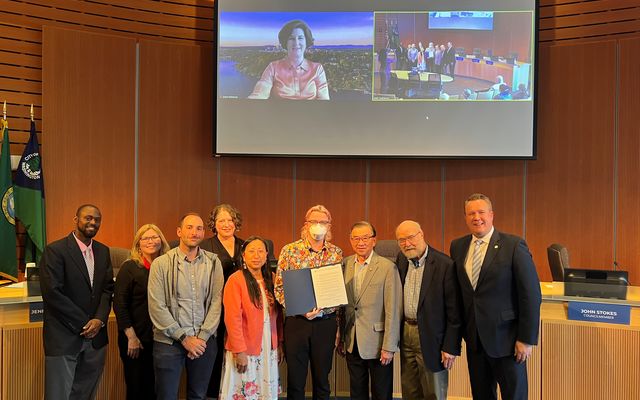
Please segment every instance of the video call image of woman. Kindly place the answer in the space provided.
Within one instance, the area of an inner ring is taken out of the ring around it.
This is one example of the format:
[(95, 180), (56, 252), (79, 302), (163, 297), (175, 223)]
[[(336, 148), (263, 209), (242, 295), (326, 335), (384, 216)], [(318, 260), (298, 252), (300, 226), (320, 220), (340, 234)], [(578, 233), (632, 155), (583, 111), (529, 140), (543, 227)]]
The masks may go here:
[(325, 72), (322, 64), (305, 59), (305, 51), (313, 45), (314, 40), (311, 30), (305, 21), (299, 20), (294, 20), (286, 23), (279, 32), (278, 39), (281, 46), (287, 51), (287, 55), (282, 59), (269, 63), (248, 98), (255, 99), (279, 98), (293, 100), (330, 100), (329, 91)]

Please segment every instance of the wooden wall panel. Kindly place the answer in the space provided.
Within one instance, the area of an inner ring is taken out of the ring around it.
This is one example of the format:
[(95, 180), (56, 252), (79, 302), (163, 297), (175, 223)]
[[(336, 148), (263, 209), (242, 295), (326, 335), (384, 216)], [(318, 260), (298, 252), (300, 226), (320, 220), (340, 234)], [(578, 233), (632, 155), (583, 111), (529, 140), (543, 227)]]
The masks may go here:
[(539, 38), (541, 42), (548, 42), (585, 39), (612, 36), (631, 33), (636, 33), (640, 31), (640, 1), (636, 0), (539, 0), (539, 25), (540, 33)]
[(453, 239), (468, 234), (464, 216), (464, 201), (470, 194), (479, 192), (488, 196), (492, 201), (494, 212), (494, 224), (496, 229), (524, 237), (523, 226), (524, 198), (524, 161), (497, 161), (479, 160), (477, 161), (446, 161), (446, 168), (444, 218), (445, 236), (445, 252), (448, 253), (450, 244)]
[(638, 239), (640, 235), (640, 210), (638, 206), (640, 191), (640, 164), (637, 159), (640, 152), (640, 130), (638, 126), (638, 114), (640, 110), (640, 76), (637, 69), (640, 64), (640, 38), (634, 38), (620, 41), (620, 76), (619, 119), (618, 127), (619, 131), (618, 148), (618, 199), (617, 252), (617, 261), (621, 268), (629, 271), (630, 281), (637, 285), (640, 284), (640, 243)]
[(142, 40), (140, 44), (140, 116), (138, 186), (138, 225), (155, 221), (164, 232), (168, 240), (174, 239), (179, 218), (187, 212), (194, 211), (200, 213), (205, 220), (213, 204), (217, 204), (217, 164), (211, 155), (212, 143), (212, 89), (212, 52), (210, 47), (173, 44)]
[(46, 183), (47, 235), (49, 241), (67, 235), (74, 227), (72, 219), (78, 206), (84, 203), (94, 203), (102, 210), (103, 222), (97, 240), (116, 246), (129, 246), (133, 224), (134, 136), (135, 44), (132, 39), (45, 27), (43, 53), (43, 100), (47, 104), (42, 117), (50, 122), (42, 139), (43, 151), (43, 169)]
[(244, 239), (252, 235), (260, 235), (273, 240), (276, 258), (283, 245), (297, 239), (299, 235), (299, 226), (293, 226), (294, 215), (292, 211), (293, 201), (293, 159), (267, 158), (245, 158), (227, 157), (221, 158), (220, 197), (220, 203), (229, 203), (238, 209), (243, 215), (243, 224), (239, 236)]
[[(2, 363), (5, 368), (3, 370), (1, 400), (9, 400), (40, 399), (44, 398), (44, 382), (45, 378), (44, 353), (42, 338), (42, 323), (25, 324), (13, 324), (2, 328)], [(125, 386), (122, 366), (117, 344), (117, 325), (113, 317), (107, 324), (109, 339), (105, 360), (104, 371), (97, 389), (97, 400), (125, 399)], [(22, 313), (26, 315), (28, 310), (21, 309)]]
[[(0, 59), (0, 76), (12, 82), (2, 86), (3, 92), (18, 99), (9, 104), (10, 110), (16, 111), (16, 119), (11, 120), (13, 151), (19, 152), (27, 137), (28, 111), (21, 102), (35, 101), (38, 129), (46, 130), (46, 126), (38, 118), (43, 112), (39, 94), (44, 88), (37, 89), (42, 77), (41, 45), (43, 24), (72, 27), (90, 31), (113, 32), (132, 38), (153, 37), (166, 42), (213, 43), (213, 2), (205, 0), (161, 1), (143, 0), (133, 3), (122, 0), (85, 1), (81, 0), (56, 0), (52, 2), (34, 1), (13, 1), (0, 11), (0, 51), (7, 56)], [(582, 41), (595, 35), (633, 35), (638, 5), (638, 1), (618, 0), (571, 1), (565, 0), (541, 0), (540, 15), (543, 41)], [(400, 209), (385, 221), (379, 206), (384, 205), (387, 195), (384, 191), (376, 191), (376, 161), (368, 161), (371, 168), (371, 183), (365, 182), (365, 215), (381, 228), (381, 237), (392, 237), (392, 229), (407, 211)], [(576, 64), (572, 58), (558, 56), (556, 64), (571, 69), (571, 75), (581, 76), (601, 65), (592, 63)], [(557, 76), (550, 65), (545, 67), (544, 48), (541, 54), (541, 68), (548, 72), (540, 74), (541, 89), (548, 88), (546, 99), (557, 98), (547, 79)], [(433, 231), (426, 234), (430, 237), (448, 237), (432, 244), (445, 248), (449, 239), (444, 227), (428, 223)], [(539, 118), (540, 126), (552, 127), (555, 132), (563, 130), (542, 111)], [(546, 265), (544, 245), (534, 249), (538, 265)], [(155, 154), (161, 159), (169, 157), (171, 146), (162, 147), (163, 151)], [(164, 225), (173, 228), (173, 218), (163, 211)], [(433, 220), (433, 214), (440, 206), (428, 205), (429, 220)], [(56, 213), (49, 225), (59, 225), (60, 214)], [(49, 112), (51, 124), (57, 124), (58, 114)], [(131, 225), (125, 217), (116, 221), (119, 226)], [(201, 211), (206, 212), (214, 202), (209, 199)], [(286, 237), (290, 232), (276, 232), (271, 236)], [(204, 84), (208, 84), (209, 72), (203, 70)], [(526, 216), (528, 228), (537, 223)], [(429, 186), (442, 186), (437, 177)], [(575, 112), (581, 112), (582, 107), (574, 101)], [(605, 64), (613, 59), (604, 56), (600, 57)], [(555, 139), (551, 139), (550, 146), (559, 147)], [(388, 176), (399, 176), (397, 171), (389, 171)], [(448, 167), (455, 169), (456, 162), (448, 162)], [(200, 161), (208, 164), (210, 157), (203, 157)], [(167, 206), (172, 209), (181, 208), (181, 204)], [(541, 164), (545, 163), (544, 154), (540, 152)], [(215, 167), (210, 167), (209, 176), (213, 176)], [(568, 29), (576, 29), (575, 34), (567, 34)], [(439, 168), (435, 168), (435, 176), (439, 177)], [(46, 145), (43, 154), (47, 164)], [(551, 237), (557, 233), (548, 228)], [(553, 109), (544, 103), (541, 108)], [(60, 231), (69, 231), (66, 224)], [(555, 172), (563, 172), (564, 168), (557, 168)], [(134, 17), (128, 19), (123, 11)], [(382, 160), (382, 164), (396, 161)], [(47, 186), (54, 185), (47, 178)], [(547, 194), (533, 194), (543, 198)], [(451, 220), (445, 213), (444, 221)], [(207, 110), (201, 114), (208, 118)], [(541, 176), (539, 182), (549, 178)], [(540, 130), (540, 138), (546, 134)], [(145, 210), (139, 210), (145, 218)], [(626, 65), (621, 58), (620, 66)], [(410, 211), (416, 207), (407, 207)]]
[[(543, 46), (540, 53), (538, 128), (538, 159), (528, 163), (527, 180), (526, 235), (542, 280), (551, 279), (546, 256), (546, 248), (552, 243), (561, 243), (568, 247), (571, 266), (590, 268), (610, 268), (613, 261), (613, 209), (614, 187), (613, 183), (614, 145), (613, 135), (614, 129), (615, 105), (616, 53), (614, 40), (568, 46)], [(598, 62), (593, 62), (594, 54), (598, 54)], [(594, 79), (603, 84), (594, 84)]]
[(542, 332), (544, 343), (543, 366), (554, 366), (543, 369), (542, 384), (542, 398), (548, 400), (619, 399), (630, 399), (637, 398), (640, 391), (640, 385), (637, 372), (640, 368), (640, 332), (635, 328), (626, 329), (595, 323), (581, 323), (570, 321), (543, 321)]
[(0, 102), (7, 101), (7, 117), (9, 122), (11, 149), (12, 154), (21, 154), (24, 149), (24, 144), (28, 141), (30, 128), (30, 104), (34, 104), (34, 115), (38, 132), (41, 128), (42, 84), (42, 33), (38, 31), (5, 23), (8, 21), (1, 21), (0, 26)]
[[(3, 353), (2, 364), (14, 366), (8, 369), (2, 377), (2, 384), (3, 390), (1, 394), (3, 400), (16, 399), (42, 399), (44, 394), (44, 352), (42, 344), (42, 325), (34, 327), (19, 326), (19, 329), (4, 328), (2, 334), (2, 343)], [(28, 348), (31, 351), (23, 351)]]
[(304, 221), (306, 211), (311, 207), (318, 204), (322, 204), (331, 212), (333, 221), (332, 226), (333, 242), (344, 251), (345, 256), (353, 253), (348, 239), (350, 227), (354, 222), (365, 219), (366, 185), (366, 160), (328, 159), (295, 159), (296, 173), (293, 214), (294, 236), (291, 240), (296, 240), (300, 237), (299, 233)]
[(152, 3), (147, 1), (130, 4), (125, 9), (117, 2), (113, 3), (84, 0), (30, 0), (5, 2), (0, 10), (0, 20), (34, 28), (40, 28), (45, 20), (46, 24), (66, 28), (82, 28), (86, 30), (116, 33), (125, 35), (155, 37), (168, 40), (208, 43), (213, 42), (213, 1), (195, 1), (187, 5), (192, 11), (182, 14), (184, 7), (177, 14), (175, 2), (165, 1)]
[(409, 219), (420, 223), (424, 233), (426, 242), (439, 250), (443, 250), (442, 231), (442, 162), (430, 160), (370, 160), (369, 207), (369, 219), (376, 227), (379, 239), (395, 239), (395, 228), (403, 221)]

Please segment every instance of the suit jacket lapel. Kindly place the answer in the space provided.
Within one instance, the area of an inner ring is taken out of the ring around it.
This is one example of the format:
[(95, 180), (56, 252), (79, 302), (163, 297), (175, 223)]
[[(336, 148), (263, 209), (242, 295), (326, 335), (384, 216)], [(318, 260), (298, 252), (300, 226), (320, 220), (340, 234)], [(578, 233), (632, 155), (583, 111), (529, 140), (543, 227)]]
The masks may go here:
[(461, 280), (464, 291), (465, 290), (473, 292), (474, 291), (472, 286), (468, 275), (465, 268), (465, 264), (466, 258), (471, 242), (472, 237), (473, 236), (469, 235), (459, 242), (460, 249), (457, 253), (458, 257), (454, 260), (456, 264), (458, 276), (461, 277)]
[(404, 255), (400, 254), (400, 255), (397, 259), (397, 266), (402, 286), (404, 287), (407, 272), (408, 268), (408, 261)]
[(500, 248), (500, 236), (498, 231), (494, 230), (491, 238), (490, 238), (486, 254), (485, 255), (478, 280), (477, 286), (479, 286), (486, 275), (488, 271), (491, 267), (494, 260)]
[(370, 264), (360, 273), (365, 273), (365, 274), (358, 296), (356, 300), (356, 304), (360, 302), (361, 297), (368, 287), (373, 277), (378, 269), (378, 264), (377, 255), (374, 253), (372, 256)]
[[(71, 257), (75, 265), (78, 269), (85, 279), (86, 283), (91, 287), (90, 277), (89, 276), (87, 267), (84, 258), (76, 241), (75, 237), (72, 232), (67, 238), (67, 243)], [(95, 252), (94, 254), (94, 261), (95, 259)]]
[(348, 300), (355, 302), (355, 287), (354, 272), (355, 268), (354, 264), (355, 260), (355, 256), (349, 257), (345, 260), (346, 265), (345, 266), (345, 282), (348, 282), (347, 293), (348, 297), (352, 297)]
[(94, 284), (92, 290), (96, 287), (96, 277), (100, 277), (104, 276), (105, 271), (107, 263), (102, 261), (106, 259), (106, 254), (102, 251), (104, 247), (96, 246), (94, 242), (93, 250), (94, 258)]
[(420, 309), (430, 285), (432, 281), (435, 274), (435, 267), (434, 262), (435, 262), (433, 254), (430, 250), (428, 253), (425, 262), (421, 286), (420, 290), (420, 294), (418, 304), (418, 310)]

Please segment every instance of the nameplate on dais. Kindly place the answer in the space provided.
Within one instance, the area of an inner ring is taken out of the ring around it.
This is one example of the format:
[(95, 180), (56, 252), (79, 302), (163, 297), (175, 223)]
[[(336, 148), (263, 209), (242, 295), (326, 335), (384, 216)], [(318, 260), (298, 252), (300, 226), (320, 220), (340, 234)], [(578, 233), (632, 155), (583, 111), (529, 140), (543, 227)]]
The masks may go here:
[(630, 323), (630, 305), (614, 304), (609, 304), (586, 302), (570, 301), (568, 304), (568, 319), (571, 320), (596, 322), (629, 325)]

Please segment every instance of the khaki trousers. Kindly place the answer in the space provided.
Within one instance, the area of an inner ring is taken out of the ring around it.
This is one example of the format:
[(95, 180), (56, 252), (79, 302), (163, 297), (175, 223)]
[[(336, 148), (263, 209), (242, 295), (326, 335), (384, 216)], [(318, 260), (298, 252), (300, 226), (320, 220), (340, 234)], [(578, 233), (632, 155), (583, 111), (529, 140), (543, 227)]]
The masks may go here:
[(448, 382), (448, 369), (435, 373), (425, 367), (424, 361), (420, 345), (418, 325), (411, 325), (405, 322), (403, 329), (403, 335), (401, 345), (401, 372), (402, 398), (409, 400), (446, 400), (447, 396)]

